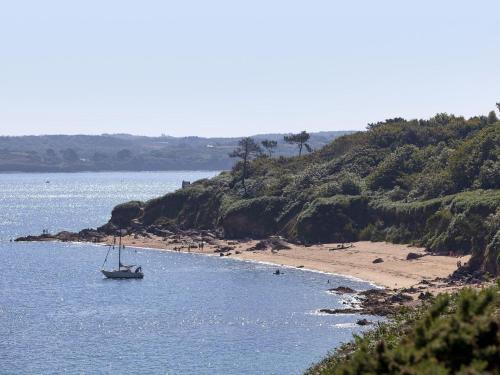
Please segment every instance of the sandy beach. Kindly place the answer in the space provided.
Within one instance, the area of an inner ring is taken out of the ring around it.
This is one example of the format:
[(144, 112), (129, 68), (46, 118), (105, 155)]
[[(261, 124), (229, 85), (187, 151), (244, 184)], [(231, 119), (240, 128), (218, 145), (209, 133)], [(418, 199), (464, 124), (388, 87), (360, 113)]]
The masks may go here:
[[(446, 277), (456, 270), (458, 260), (463, 264), (469, 260), (470, 256), (459, 257), (451, 256), (439, 256), (431, 255), (422, 248), (379, 242), (362, 241), (353, 243), (351, 247), (340, 249), (335, 243), (306, 246), (287, 244), (290, 248), (281, 250), (251, 250), (259, 241), (254, 240), (244, 241), (216, 240), (204, 245), (202, 249), (193, 243), (190, 249), (188, 241), (179, 241), (172, 243), (159, 236), (151, 235), (147, 237), (128, 236), (122, 237), (124, 246), (150, 248), (161, 250), (176, 250), (184, 252), (194, 252), (214, 256), (219, 256), (222, 248), (224, 255), (239, 259), (271, 263), (280, 266), (298, 267), (318, 271), (355, 277), (385, 287), (393, 289), (407, 288), (415, 285), (424, 280), (432, 280)], [(420, 258), (412, 260), (406, 260), (409, 253), (419, 254)], [(104, 242), (109, 244), (113, 242), (113, 238), (108, 237)], [(379, 259), (379, 263), (374, 263), (374, 259)]]

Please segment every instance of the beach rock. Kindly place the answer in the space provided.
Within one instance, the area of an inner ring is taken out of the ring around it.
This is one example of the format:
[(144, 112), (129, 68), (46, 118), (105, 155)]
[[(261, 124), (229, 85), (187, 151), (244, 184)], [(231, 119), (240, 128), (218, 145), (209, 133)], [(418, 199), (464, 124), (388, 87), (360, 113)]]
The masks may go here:
[(270, 238), (257, 242), (254, 246), (248, 249), (249, 250), (265, 250), (269, 248), (273, 251), (290, 249), (290, 247), (287, 242), (282, 239), (278, 237), (270, 237)]
[(266, 241), (259, 241), (252, 247), (247, 250), (266, 250), (268, 246)]
[(413, 260), (418, 259), (424, 256), (424, 255), (419, 254), (412, 252), (408, 253), (408, 254), (406, 258), (406, 260)]
[(372, 263), (376, 264), (384, 262), (385, 261), (381, 258), (376, 258)]
[(233, 250), (234, 250), (234, 247), (230, 246), (222, 246), (214, 250), (215, 253), (219, 253), (226, 252)]
[(406, 302), (414, 300), (413, 299), (410, 295), (402, 293), (398, 293), (393, 295), (389, 298), (389, 300), (390, 302), (395, 303), (401, 303)]
[(428, 280), (424, 280), (426, 279), (423, 280), (418, 283), (421, 284), (430, 286), (434, 285), (433, 283)]
[(418, 289), (412, 286), (412, 287), (402, 289), (401, 291), (405, 293), (417, 293), (418, 291)]
[(433, 297), (431, 293), (427, 291), (425, 293), (423, 292), (420, 293), (418, 297), (419, 300), (427, 300)]

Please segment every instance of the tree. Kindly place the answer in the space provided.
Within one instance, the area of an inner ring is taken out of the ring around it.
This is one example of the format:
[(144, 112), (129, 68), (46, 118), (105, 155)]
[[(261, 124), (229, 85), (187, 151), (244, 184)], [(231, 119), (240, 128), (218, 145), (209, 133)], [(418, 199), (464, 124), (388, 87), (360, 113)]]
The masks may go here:
[(369, 130), (379, 127), (383, 125), (391, 124), (395, 124), (407, 122), (406, 119), (405, 119), (401, 117), (397, 117), (393, 118), (384, 120), (386, 121), (381, 121), (374, 123), (368, 123), (367, 128)]
[(254, 139), (249, 137), (241, 139), (238, 143), (238, 147), (228, 155), (233, 158), (238, 158), (242, 160), (243, 165), (242, 180), (242, 184), (246, 195), (245, 177), (247, 177), (248, 163), (251, 160), (262, 153), (262, 151), (258, 143), (256, 143)]
[(305, 131), (296, 134), (292, 134), (284, 136), (284, 141), (287, 143), (291, 144), (295, 144), (298, 146), (299, 150), (299, 157), (301, 156), (302, 150), (304, 146), (309, 153), (313, 150), (307, 142), (310, 138), (310, 134)]
[(51, 163), (57, 163), (59, 160), (59, 158), (57, 154), (54, 149), (50, 148), (48, 149), (46, 149), (44, 158), (46, 162)]
[(131, 158), (132, 157), (132, 153), (130, 150), (126, 149), (121, 149), (123, 150), (118, 151), (116, 155), (117, 159), (120, 160), (127, 160)]
[(495, 111), (490, 111), (488, 115), (488, 124), (492, 124), (498, 122), (498, 119), (496, 114)]
[(271, 157), (274, 151), (274, 150), (277, 146), (277, 141), (271, 140), (263, 140), (261, 143), (262, 145), (266, 150), (270, 158)]
[(71, 148), (67, 148), (67, 149), (60, 151), (64, 160), (67, 162), (72, 163), (77, 162), (79, 159), (77, 152), (73, 149)]
[(496, 103), (496, 105), (499, 111), (500, 111), (500, 102), (498, 103)]

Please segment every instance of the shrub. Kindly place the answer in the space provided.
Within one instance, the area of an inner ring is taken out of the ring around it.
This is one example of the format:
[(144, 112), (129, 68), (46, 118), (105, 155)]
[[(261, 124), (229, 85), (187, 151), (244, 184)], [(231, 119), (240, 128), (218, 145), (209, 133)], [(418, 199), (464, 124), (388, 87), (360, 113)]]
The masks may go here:
[(430, 305), (413, 313), (405, 312), (396, 317), (394, 322), (382, 324), (373, 331), (355, 339), (354, 343), (344, 345), (332, 355), (307, 371), (308, 374), (340, 374), (344, 375), (373, 374), (495, 374), (499, 373), (498, 364), (500, 360), (500, 318), (499, 314), (500, 304), (500, 289), (497, 285), (481, 292), (465, 289), (455, 296), (441, 295)]

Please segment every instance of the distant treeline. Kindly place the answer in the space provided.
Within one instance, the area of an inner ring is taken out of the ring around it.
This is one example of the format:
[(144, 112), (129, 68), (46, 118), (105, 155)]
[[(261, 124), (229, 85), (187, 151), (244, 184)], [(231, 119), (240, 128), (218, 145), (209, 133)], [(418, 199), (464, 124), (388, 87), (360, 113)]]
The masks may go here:
[[(126, 170), (131, 171), (154, 170), (229, 170), (235, 162), (229, 157), (229, 153), (236, 147), (241, 138), (218, 138), (184, 137), (180, 138), (168, 136), (156, 137), (137, 136), (124, 134), (102, 135), (59, 135), (0, 137), (0, 172), (57, 172)], [(256, 141), (271, 145), (273, 154), (277, 156), (290, 156), (297, 153), (296, 146), (285, 141), (283, 134), (266, 134), (253, 137)], [(338, 137), (350, 133), (348, 130), (312, 133), (307, 145), (313, 149), (319, 149)]]

